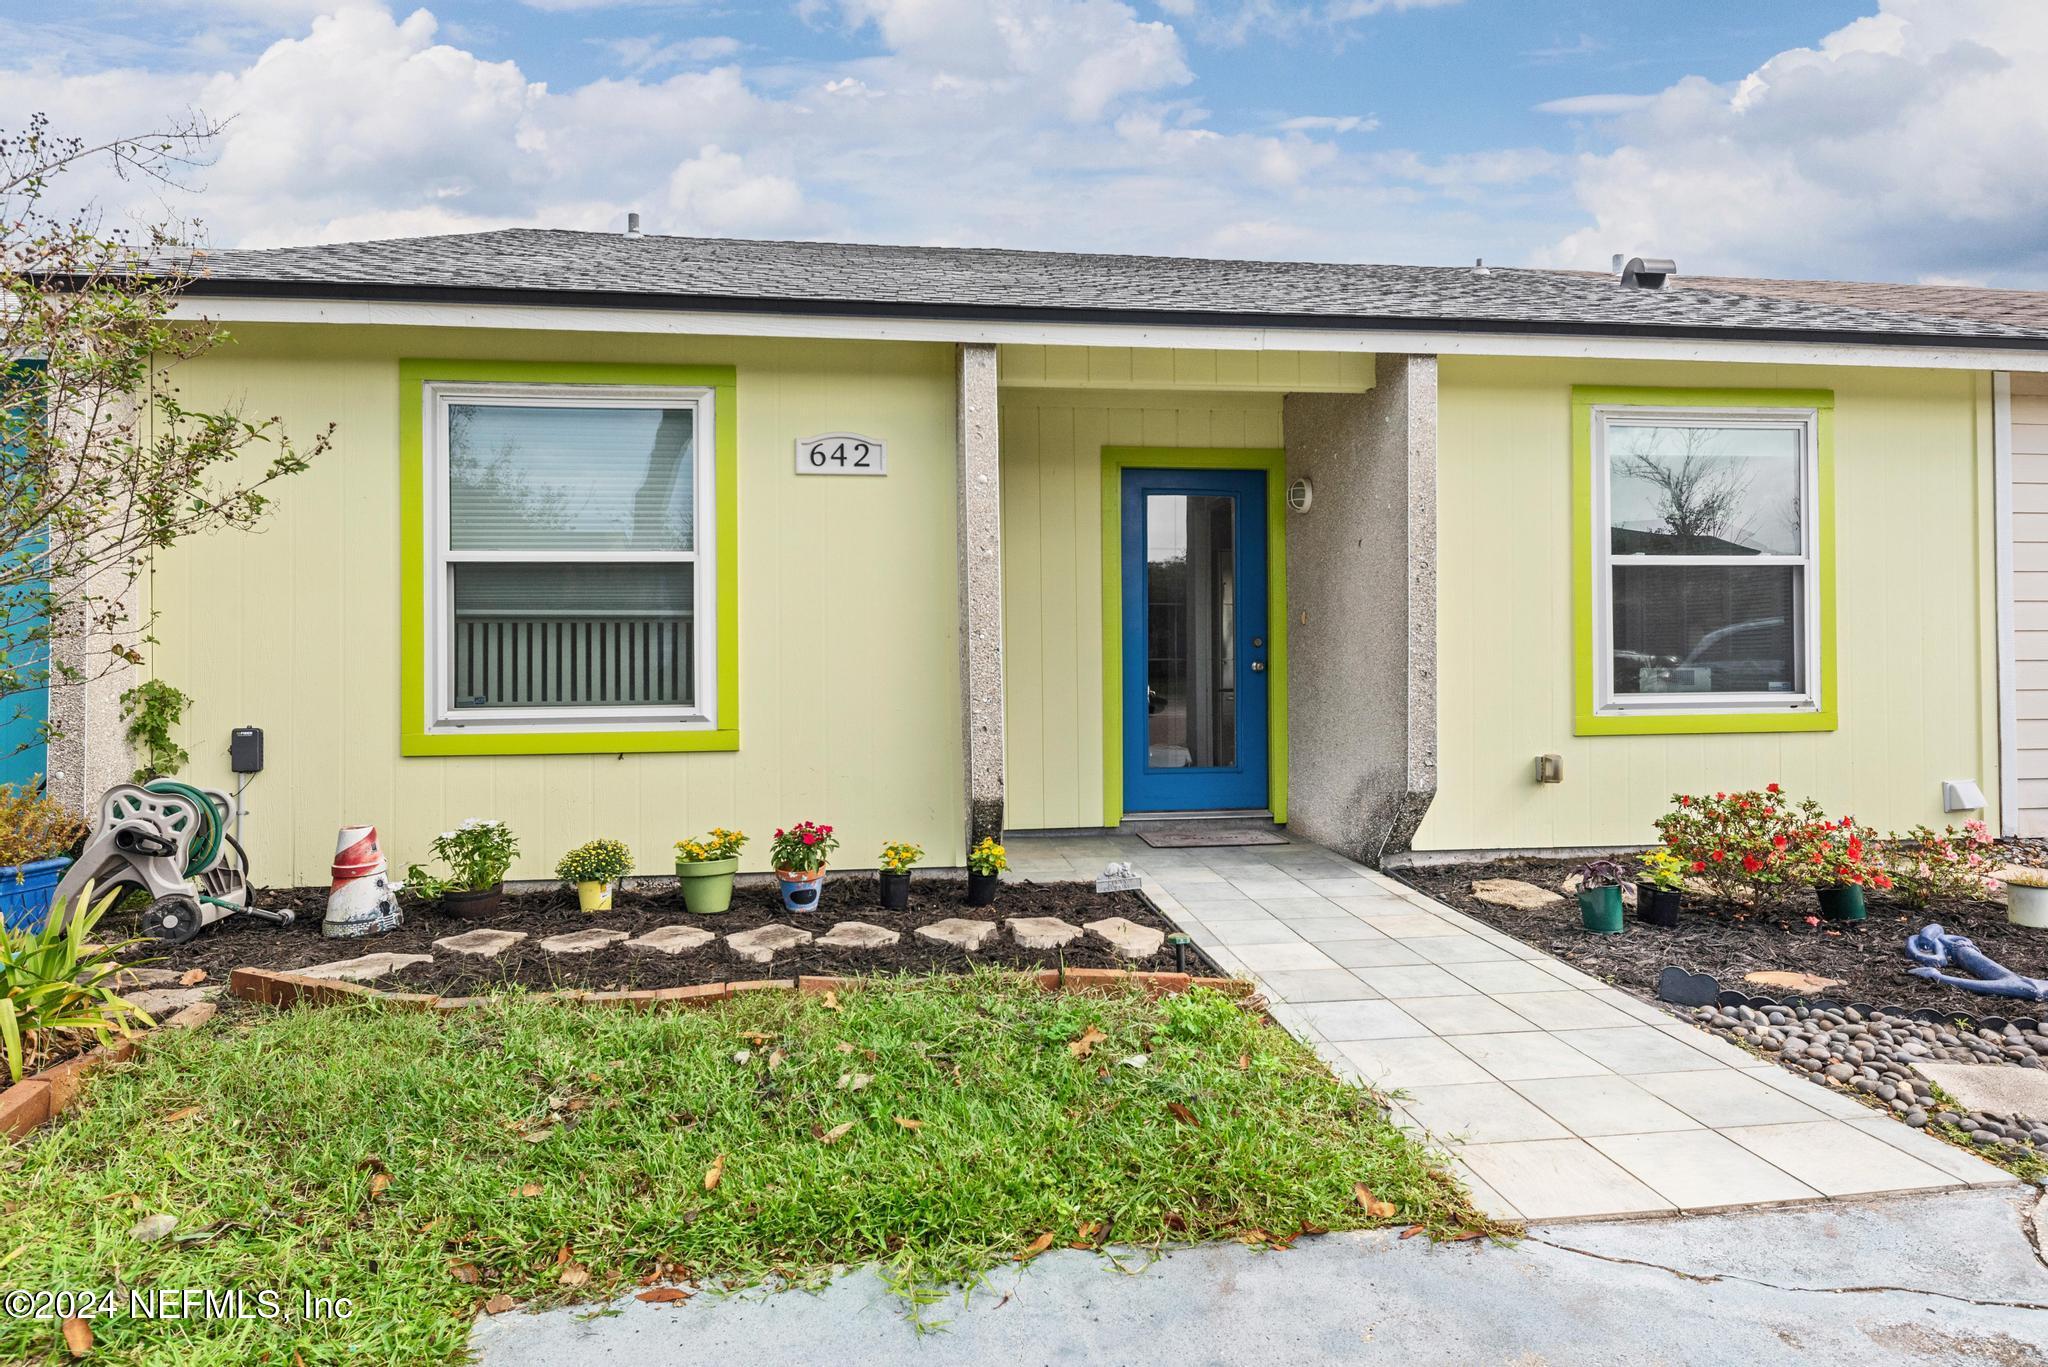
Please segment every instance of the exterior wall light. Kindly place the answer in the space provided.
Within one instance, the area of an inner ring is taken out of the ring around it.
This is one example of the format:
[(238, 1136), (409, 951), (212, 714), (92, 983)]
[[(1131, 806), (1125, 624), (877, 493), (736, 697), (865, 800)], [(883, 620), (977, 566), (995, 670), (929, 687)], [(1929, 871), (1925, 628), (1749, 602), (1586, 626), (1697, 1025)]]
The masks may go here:
[(1540, 784), (1557, 784), (1562, 782), (1562, 760), (1560, 755), (1553, 753), (1536, 756), (1535, 763), (1535, 780)]
[(1313, 485), (1307, 477), (1293, 479), (1286, 488), (1286, 499), (1288, 507), (1293, 511), (1298, 513), (1305, 512), (1311, 507), (1313, 499)]

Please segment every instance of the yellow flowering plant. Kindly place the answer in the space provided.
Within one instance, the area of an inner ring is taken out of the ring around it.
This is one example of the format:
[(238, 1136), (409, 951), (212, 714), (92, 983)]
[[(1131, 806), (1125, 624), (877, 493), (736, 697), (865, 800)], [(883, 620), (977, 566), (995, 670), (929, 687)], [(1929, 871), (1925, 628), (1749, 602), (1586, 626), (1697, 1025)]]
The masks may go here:
[(1686, 870), (1685, 862), (1667, 848), (1656, 848), (1644, 854), (1639, 861), (1638, 874), (1641, 880), (1655, 888), (1667, 891), (1677, 891), (1683, 888)]
[(565, 853), (558, 862), (557, 876), (570, 883), (612, 883), (629, 875), (633, 868), (633, 860), (628, 845), (615, 839), (597, 837)]
[(679, 862), (700, 863), (726, 859), (736, 856), (749, 839), (743, 831), (715, 828), (706, 836), (689, 838), (676, 842), (675, 848)]
[(893, 874), (908, 873), (926, 855), (923, 847), (907, 842), (888, 842), (881, 848), (880, 865), (883, 871)]
[(1006, 848), (991, 837), (984, 837), (973, 847), (968, 856), (968, 866), (972, 872), (985, 876), (999, 873), (1007, 869)]

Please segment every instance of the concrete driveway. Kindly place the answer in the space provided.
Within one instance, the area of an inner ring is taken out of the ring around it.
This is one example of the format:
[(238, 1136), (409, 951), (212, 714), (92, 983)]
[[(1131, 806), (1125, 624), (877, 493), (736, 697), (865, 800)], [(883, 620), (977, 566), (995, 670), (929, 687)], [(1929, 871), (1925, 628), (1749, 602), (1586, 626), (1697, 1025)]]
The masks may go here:
[(822, 1292), (703, 1294), (678, 1307), (634, 1302), (480, 1320), (472, 1344), (485, 1367), (630, 1364), (988, 1364), (1259, 1364), (1346, 1363), (1659, 1364), (1896, 1362), (2048, 1367), (2048, 1277), (2033, 1222), (2048, 1215), (2038, 1191), (2006, 1188), (1840, 1202), (1706, 1216), (1542, 1226), (1516, 1247), (1439, 1246), (1379, 1233), (1304, 1239), (1290, 1251), (1264, 1254), (1235, 1244), (1187, 1248), (1155, 1261), (1133, 1252), (1120, 1268), (1096, 1254), (1061, 1250), (992, 1274), (989, 1286), (927, 1308), (924, 1319), (944, 1327), (921, 1334), (872, 1268), (847, 1273)]

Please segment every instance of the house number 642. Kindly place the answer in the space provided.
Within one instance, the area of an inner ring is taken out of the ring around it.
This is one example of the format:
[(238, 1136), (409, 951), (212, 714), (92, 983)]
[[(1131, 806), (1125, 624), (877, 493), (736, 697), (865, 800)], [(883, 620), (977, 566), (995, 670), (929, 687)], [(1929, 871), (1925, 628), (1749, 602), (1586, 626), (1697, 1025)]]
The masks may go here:
[(832, 433), (799, 440), (796, 445), (796, 473), (804, 474), (882, 475), (886, 473), (886, 455), (884, 443), (877, 439), (853, 433)]

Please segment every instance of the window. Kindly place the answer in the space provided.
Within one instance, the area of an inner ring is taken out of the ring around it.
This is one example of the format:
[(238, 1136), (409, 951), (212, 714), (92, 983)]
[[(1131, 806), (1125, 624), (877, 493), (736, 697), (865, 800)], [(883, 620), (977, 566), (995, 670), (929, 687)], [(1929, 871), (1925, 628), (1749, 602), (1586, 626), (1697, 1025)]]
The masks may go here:
[(1579, 402), (1588, 513), (1581, 530), (1591, 543), (1582, 649), (1581, 732), (1822, 729), (1833, 724), (1825, 668), (1830, 577), (1823, 562), (1823, 403), (1779, 404), (1763, 393), (1756, 402), (1687, 403)]
[(710, 388), (428, 382), (423, 403), (426, 443), (428, 730), (442, 734), (710, 729), (717, 714), (714, 402)]

